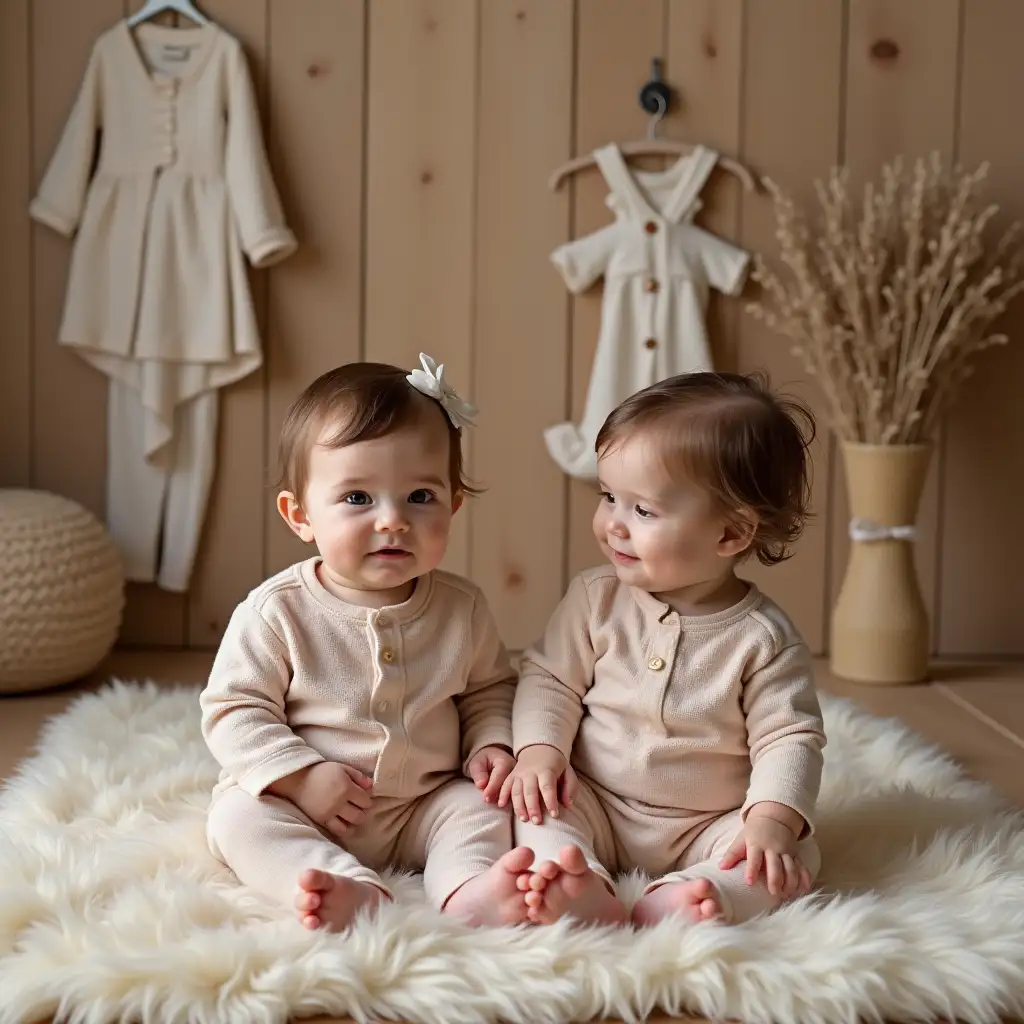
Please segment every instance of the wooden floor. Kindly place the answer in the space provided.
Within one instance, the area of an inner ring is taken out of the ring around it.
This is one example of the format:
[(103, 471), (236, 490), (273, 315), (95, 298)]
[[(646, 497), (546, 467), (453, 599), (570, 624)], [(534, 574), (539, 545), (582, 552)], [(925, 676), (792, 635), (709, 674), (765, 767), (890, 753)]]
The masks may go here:
[[(904, 688), (871, 688), (855, 686), (833, 678), (824, 662), (819, 664), (818, 681), (822, 691), (851, 698), (873, 714), (898, 717), (923, 737), (947, 750), (973, 777), (989, 783), (1016, 803), (1024, 807), (1024, 663), (938, 663), (929, 684)], [(104, 666), (83, 683), (42, 694), (0, 697), (0, 782), (11, 774), (16, 765), (33, 751), (41, 724), (50, 716), (61, 712), (76, 695), (98, 686), (110, 678), (151, 679), (160, 684), (204, 682), (213, 654), (199, 651), (168, 651), (123, 650), (115, 652)], [(320, 1024), (327, 1024), (335, 1019), (317, 1018)], [(668, 1021), (663, 1016), (651, 1021)]]

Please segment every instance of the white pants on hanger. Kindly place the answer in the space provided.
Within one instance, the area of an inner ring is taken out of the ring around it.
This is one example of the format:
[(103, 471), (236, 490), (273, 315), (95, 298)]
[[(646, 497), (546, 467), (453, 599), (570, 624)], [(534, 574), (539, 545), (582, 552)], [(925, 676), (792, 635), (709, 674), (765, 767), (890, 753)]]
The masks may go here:
[(154, 415), (143, 406), (138, 392), (118, 379), (110, 379), (108, 398), (107, 524), (111, 534), (121, 553), (126, 579), (137, 582), (155, 582), (166, 591), (187, 591), (205, 516), (215, 467), (219, 394), (212, 388), (178, 405), (174, 412), (174, 430), (170, 441), (147, 458), (144, 452), (147, 418)]

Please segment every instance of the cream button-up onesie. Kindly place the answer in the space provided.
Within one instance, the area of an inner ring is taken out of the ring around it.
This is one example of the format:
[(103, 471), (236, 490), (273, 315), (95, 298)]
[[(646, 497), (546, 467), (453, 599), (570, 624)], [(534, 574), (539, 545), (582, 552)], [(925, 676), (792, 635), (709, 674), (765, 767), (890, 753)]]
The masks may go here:
[[(203, 736), (223, 769), (208, 816), (209, 846), (246, 885), (290, 906), (300, 872), (313, 867), (387, 888), (376, 872), (389, 864), (422, 871), (428, 899), (439, 906), (466, 881), (485, 870), (512, 847), (511, 812), (488, 803), (464, 774), (465, 764), (485, 745), (511, 746), (511, 713), (516, 678), (482, 592), (467, 580), (439, 570), (420, 578), (408, 602), (378, 610), (351, 605), (330, 594), (317, 579), (318, 557), (285, 569), (251, 592), (232, 615), (201, 698)], [(373, 779), (372, 804), (365, 820), (346, 835), (343, 846), (290, 802), (265, 792), (273, 782), (323, 760), (351, 765)]]
[(615, 144), (596, 150), (594, 156), (610, 190), (606, 203), (617, 217), (611, 225), (557, 248), (550, 257), (572, 292), (580, 293), (604, 276), (602, 319), (583, 417), (579, 424), (563, 423), (546, 429), (544, 436), (550, 455), (565, 472), (579, 478), (596, 479), (595, 439), (606, 417), (620, 402), (643, 388), (676, 374), (713, 369), (704, 318), (711, 286), (731, 296), (742, 290), (750, 255), (692, 223), (700, 207), (698, 195), (717, 162), (717, 153), (699, 146), (664, 172), (631, 172)]
[(579, 844), (593, 869), (610, 879), (612, 872), (640, 869), (655, 879), (651, 886), (694, 877), (709, 877), (719, 889), (726, 918), (738, 922), (778, 905), (763, 881), (750, 888), (742, 878), (745, 865), (723, 872), (716, 865), (755, 803), (772, 800), (796, 810), (807, 823), (799, 855), (813, 877), (821, 864), (812, 829), (825, 740), (809, 650), (784, 612), (753, 585), (733, 608), (703, 616), (681, 616), (651, 594), (620, 583), (613, 567), (600, 567), (576, 576), (539, 643), (523, 654), (513, 713), (515, 752), (537, 742), (552, 745), (569, 758), (579, 778), (580, 792), (573, 805), (539, 826), (516, 821), (516, 842), (532, 847), (538, 861), (555, 858), (566, 843)]
[(262, 139), (259, 112), (241, 43), (214, 24), (179, 30), (147, 23), (133, 30), (123, 20), (98, 38), (58, 145), (29, 209), (33, 218), (74, 240), (59, 340), (109, 378), (107, 523), (122, 552), (127, 577), (181, 591), (188, 586), (214, 470), (218, 389), (251, 374), (264, 360), (244, 260), (264, 268), (292, 253), (297, 243), (284, 218)]

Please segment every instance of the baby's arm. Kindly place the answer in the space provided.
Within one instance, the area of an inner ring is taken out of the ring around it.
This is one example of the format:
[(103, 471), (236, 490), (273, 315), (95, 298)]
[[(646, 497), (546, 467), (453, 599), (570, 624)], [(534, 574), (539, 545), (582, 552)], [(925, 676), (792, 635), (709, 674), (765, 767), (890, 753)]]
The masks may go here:
[(798, 841), (813, 832), (813, 811), (820, 784), (825, 737), (815, 687), (810, 653), (803, 641), (791, 640), (761, 669), (754, 673), (745, 683), (743, 701), (753, 771), (742, 811), (744, 826), (719, 864), (727, 870), (746, 860), (746, 883), (753, 885), (764, 870), (769, 892), (789, 898), (809, 889), (812, 877), (798, 854)]
[(516, 813), (522, 820), (542, 821), (545, 809), (557, 818), (559, 805), (558, 782), (563, 778), (562, 803), (570, 805), (575, 786), (575, 776), (570, 765), (572, 747), (583, 716), (583, 699), (592, 684), (595, 657), (590, 628), (590, 609), (585, 585), (581, 577), (576, 577), (552, 616), (541, 641), (523, 654), (513, 709), (514, 750), (519, 761), (502, 790), (498, 805), (505, 806), (511, 800)]
[(799, 822), (789, 816), (796, 826), (797, 838), (813, 832), (813, 813), (820, 785), (823, 760), (822, 751), (826, 741), (814, 680), (812, 657), (805, 643), (798, 640), (783, 647), (767, 664), (748, 679), (744, 687), (743, 702), (752, 766), (751, 778), (742, 812), (744, 819), (756, 804), (767, 802), (779, 805), (799, 815)]
[(285, 699), (292, 675), (286, 646), (256, 607), (245, 601), (232, 615), (214, 662), (208, 684), (201, 695), (202, 731), (210, 751), (244, 791), (255, 797), (268, 793), (289, 800), (328, 831), (340, 836), (362, 821), (371, 802), (372, 780), (354, 767), (329, 761), (302, 740), (288, 724)]
[(297, 736), (288, 723), (285, 708), (285, 697), (290, 681), (290, 668), (285, 645), (254, 606), (247, 601), (239, 605), (232, 615), (217, 653), (207, 684), (200, 697), (202, 733), (209, 748), (220, 765), (228, 771), (243, 790), (255, 797), (287, 777), (326, 759)]
[(497, 798), (501, 786), (513, 766), (511, 720), (516, 676), (489, 607), (482, 593), (476, 596), (471, 624), (472, 662), (466, 688), (463, 694), (455, 698), (460, 720), (463, 772), (483, 790), (484, 798), (489, 801)]

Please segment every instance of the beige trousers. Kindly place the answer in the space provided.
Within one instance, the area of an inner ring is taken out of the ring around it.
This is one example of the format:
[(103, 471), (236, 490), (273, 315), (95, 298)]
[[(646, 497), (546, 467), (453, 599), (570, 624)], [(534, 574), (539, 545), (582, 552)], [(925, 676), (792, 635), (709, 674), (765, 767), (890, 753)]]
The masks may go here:
[(184, 593), (188, 588), (202, 531), (215, 470), (218, 415), (218, 393), (214, 390), (204, 392), (175, 407), (173, 437), (154, 453), (146, 452), (147, 427), (154, 414), (144, 407), (138, 393), (117, 378), (110, 379), (108, 391), (108, 437), (107, 526), (121, 554), (127, 580), (138, 582), (155, 582), (164, 590)]
[[(717, 864), (742, 827), (739, 808), (716, 816), (651, 807), (640, 809), (621, 800), (580, 774), (577, 797), (570, 808), (561, 807), (558, 818), (545, 817), (543, 825), (514, 821), (515, 844), (528, 846), (535, 852), (535, 864), (557, 859), (560, 849), (571, 844), (579, 846), (592, 869), (612, 884), (612, 874), (638, 869), (655, 879), (645, 888), (645, 894), (663, 884), (697, 878), (708, 878), (718, 889), (724, 921), (736, 924), (776, 908), (783, 900), (769, 892), (763, 876), (752, 887), (744, 880), (745, 862), (725, 872)], [(798, 844), (798, 853), (814, 881), (820, 869), (820, 854), (815, 840), (807, 837)]]
[(481, 793), (469, 780), (455, 778), (416, 800), (376, 797), (365, 820), (344, 838), (344, 847), (288, 800), (270, 795), (255, 798), (236, 786), (216, 796), (208, 814), (207, 831), (211, 851), (233, 870), (242, 883), (287, 906), (292, 906), (300, 873), (313, 867), (354, 880), (372, 883), (390, 894), (377, 872), (389, 866), (422, 872), (427, 899), (438, 908), (464, 883), (484, 871), (511, 849), (512, 828), (510, 811), (485, 802)]

